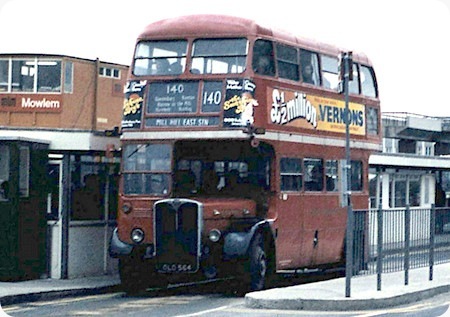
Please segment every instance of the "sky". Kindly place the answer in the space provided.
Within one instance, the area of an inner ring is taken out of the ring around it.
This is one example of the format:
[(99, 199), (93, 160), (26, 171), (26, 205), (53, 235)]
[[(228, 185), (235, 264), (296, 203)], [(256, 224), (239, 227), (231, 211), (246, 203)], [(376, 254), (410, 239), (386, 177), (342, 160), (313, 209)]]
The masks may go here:
[(111, 0), (107, 1), (89, 0), (0, 0), (0, 53), (34, 53), (59, 54), (130, 65), (136, 38), (148, 24), (165, 18), (193, 14), (222, 14), (245, 17), (256, 21), (265, 26), (281, 29), (296, 35), (335, 45), (345, 50), (365, 53), (373, 63), (377, 76), (382, 112), (405, 112), (429, 116), (450, 116), (450, 63), (450, 0), (278, 0), (271, 2), (256, 0), (189, 0), (154, 1), (150, 0)]

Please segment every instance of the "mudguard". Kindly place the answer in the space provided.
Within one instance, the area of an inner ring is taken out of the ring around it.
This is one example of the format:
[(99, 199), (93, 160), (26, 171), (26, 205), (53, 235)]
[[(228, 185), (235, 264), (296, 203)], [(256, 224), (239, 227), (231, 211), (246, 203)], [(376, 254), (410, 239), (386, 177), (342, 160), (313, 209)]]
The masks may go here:
[(251, 242), (256, 233), (261, 231), (270, 230), (270, 225), (268, 221), (260, 221), (252, 226), (249, 231), (241, 232), (230, 232), (224, 236), (224, 243), (223, 250), (225, 258), (234, 258), (243, 257), (247, 255)]
[(120, 256), (130, 255), (133, 249), (133, 246), (124, 242), (122, 242), (119, 238), (117, 228), (115, 228), (111, 237), (109, 248), (109, 253), (111, 257), (116, 258)]

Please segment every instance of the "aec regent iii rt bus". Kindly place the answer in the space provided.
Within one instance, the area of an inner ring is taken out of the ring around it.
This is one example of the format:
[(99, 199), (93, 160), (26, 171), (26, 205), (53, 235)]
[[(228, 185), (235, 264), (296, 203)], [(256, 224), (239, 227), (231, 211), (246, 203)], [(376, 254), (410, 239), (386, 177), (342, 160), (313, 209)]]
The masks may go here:
[[(254, 291), (266, 287), (268, 277), (277, 272), (310, 268), (323, 268), (344, 263), (345, 234), (347, 213), (340, 200), (340, 161), (345, 158), (345, 98), (338, 90), (338, 48), (266, 28), (248, 19), (218, 15), (195, 15), (168, 19), (149, 24), (137, 40), (125, 94), (122, 127), (122, 165), (117, 229), (111, 238), (110, 255), (118, 258), (122, 284), (128, 291), (163, 285), (175, 279), (191, 280), (200, 276), (210, 279), (222, 276), (236, 276)], [(364, 54), (353, 53), (352, 78), (349, 87), (349, 127), (351, 142), (351, 200), (354, 208), (368, 208), (368, 159), (371, 152), (380, 150), (380, 112), (376, 77), (370, 61)]]

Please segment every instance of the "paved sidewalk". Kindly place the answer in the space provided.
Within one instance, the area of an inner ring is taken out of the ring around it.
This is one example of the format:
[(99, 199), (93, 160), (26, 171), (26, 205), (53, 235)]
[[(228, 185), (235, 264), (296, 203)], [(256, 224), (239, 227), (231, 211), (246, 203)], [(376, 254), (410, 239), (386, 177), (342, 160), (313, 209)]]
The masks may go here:
[(102, 275), (104, 276), (88, 277), (64, 280), (58, 279), (42, 279), (17, 282), (0, 282), (0, 301), (1, 305), (8, 305), (20, 302), (25, 302), (46, 299), (50, 299), (58, 297), (69, 296), (93, 294), (103, 293), (115, 288), (120, 284), (120, 279), (118, 275)]
[(292, 310), (335, 311), (360, 310), (370, 310), (402, 305), (419, 301), (443, 293), (450, 292), (450, 263), (435, 265), (433, 281), (429, 281), (429, 267), (410, 270), (409, 275), (409, 285), (404, 286), (404, 272), (387, 273), (382, 275), (382, 282), (381, 291), (377, 291), (377, 275), (353, 277), (351, 281), (351, 294), (350, 298), (345, 298), (345, 277), (325, 281), (249, 293), (245, 297), (245, 306), (252, 308), (283, 309)]

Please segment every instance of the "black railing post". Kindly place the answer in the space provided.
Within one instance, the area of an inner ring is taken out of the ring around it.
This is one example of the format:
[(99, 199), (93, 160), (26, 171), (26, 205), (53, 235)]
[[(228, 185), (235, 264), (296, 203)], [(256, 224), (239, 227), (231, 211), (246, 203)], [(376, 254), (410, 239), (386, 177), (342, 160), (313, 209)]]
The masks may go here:
[(382, 248), (383, 240), (383, 210), (381, 204), (380, 204), (378, 209), (377, 218), (377, 290), (381, 292), (381, 279), (383, 260)]
[(436, 213), (435, 204), (431, 204), (430, 217), (430, 233), (429, 254), (429, 280), (432, 281), (433, 279), (434, 256), (435, 246), (435, 240), (436, 220)]
[(409, 279), (410, 257), (410, 226), (410, 220), (411, 218), (410, 209), (409, 205), (407, 205), (405, 210), (404, 223), (405, 228), (404, 235), (405, 246), (404, 265), (404, 269), (405, 273), (404, 280), (404, 284), (407, 285), (409, 284)]

